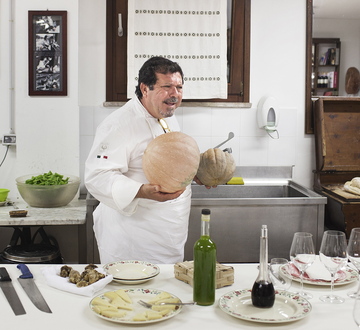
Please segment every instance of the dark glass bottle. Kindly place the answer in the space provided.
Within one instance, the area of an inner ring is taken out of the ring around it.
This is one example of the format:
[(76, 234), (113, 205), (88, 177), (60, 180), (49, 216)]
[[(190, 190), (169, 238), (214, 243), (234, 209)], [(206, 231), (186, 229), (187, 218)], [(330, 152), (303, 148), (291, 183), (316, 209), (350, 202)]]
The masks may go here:
[(275, 301), (275, 291), (269, 275), (268, 260), (268, 235), (267, 226), (263, 225), (261, 230), (260, 245), (260, 258), (259, 273), (257, 278), (253, 286), (251, 294), (252, 304), (256, 307), (265, 308), (269, 308), (273, 306)]
[(210, 209), (203, 209), (201, 216), (201, 236), (194, 246), (194, 262), (193, 285), (193, 300), (199, 305), (212, 305), (215, 300), (216, 278), (216, 245), (210, 238)]

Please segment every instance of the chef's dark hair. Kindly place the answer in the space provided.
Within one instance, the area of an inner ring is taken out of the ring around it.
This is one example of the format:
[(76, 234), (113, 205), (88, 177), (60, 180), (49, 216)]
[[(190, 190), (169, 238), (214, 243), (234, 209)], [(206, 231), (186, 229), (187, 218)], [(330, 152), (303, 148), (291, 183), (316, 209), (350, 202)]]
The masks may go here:
[(181, 68), (177, 63), (163, 57), (152, 57), (143, 64), (139, 71), (138, 81), (138, 85), (136, 87), (135, 93), (140, 100), (143, 96), (140, 88), (140, 84), (143, 83), (147, 86), (152, 90), (157, 81), (156, 73), (166, 74), (180, 72), (182, 79), (183, 83), (183, 73)]

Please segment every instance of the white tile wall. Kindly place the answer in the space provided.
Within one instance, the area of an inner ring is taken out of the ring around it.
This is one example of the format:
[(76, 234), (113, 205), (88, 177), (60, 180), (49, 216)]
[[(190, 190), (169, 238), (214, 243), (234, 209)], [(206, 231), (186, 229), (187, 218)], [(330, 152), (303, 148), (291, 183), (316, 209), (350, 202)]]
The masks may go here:
[[(256, 108), (244, 108), (230, 109), (208, 108), (198, 108), (182, 107), (177, 110), (176, 114), (181, 128), (183, 132), (191, 136), (197, 141), (200, 151), (203, 152), (227, 139), (229, 132), (234, 132), (235, 136), (234, 138), (222, 146), (222, 148), (231, 147), (232, 149), (234, 158), (238, 166), (288, 166), (295, 165), (298, 157), (296, 145), (297, 143), (297, 109), (279, 109), (279, 123), (278, 127), (279, 139), (273, 139), (263, 130), (257, 126)], [(97, 125), (116, 108), (108, 108), (92, 106), (80, 107), (80, 164), (81, 176), (83, 177), (84, 166), (87, 155), (91, 147)]]

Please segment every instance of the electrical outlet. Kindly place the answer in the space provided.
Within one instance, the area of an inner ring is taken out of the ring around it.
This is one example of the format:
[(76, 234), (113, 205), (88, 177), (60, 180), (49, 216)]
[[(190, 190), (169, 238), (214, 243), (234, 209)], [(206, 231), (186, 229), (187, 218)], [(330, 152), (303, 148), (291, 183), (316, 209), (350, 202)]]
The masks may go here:
[(7, 135), (3, 135), (2, 144), (5, 145), (9, 146), (14, 145), (16, 145), (16, 135), (14, 134), (5, 134)]

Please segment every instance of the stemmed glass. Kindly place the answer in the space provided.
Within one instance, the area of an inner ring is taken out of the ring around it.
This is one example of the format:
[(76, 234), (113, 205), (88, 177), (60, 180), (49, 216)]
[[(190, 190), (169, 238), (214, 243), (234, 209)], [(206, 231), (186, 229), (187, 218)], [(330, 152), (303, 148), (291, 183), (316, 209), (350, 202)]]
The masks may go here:
[(306, 269), (315, 261), (316, 255), (311, 233), (303, 232), (296, 232), (294, 235), (290, 251), (290, 259), (298, 269), (300, 272), (300, 278), (301, 288), (298, 294), (303, 297), (307, 299), (312, 298), (312, 294), (303, 291), (303, 276)]
[(285, 266), (289, 263), (287, 259), (283, 258), (272, 258), (270, 261), (270, 267), (269, 265), (271, 278), (275, 289), (281, 291), (285, 291), (289, 290), (291, 286), (292, 281), (291, 277), (283, 276), (281, 272), (281, 268)]
[[(359, 280), (360, 272), (360, 228), (353, 228), (351, 231), (350, 237), (348, 243), (347, 250), (347, 254), (348, 258), (356, 269), (357, 269), (359, 276), (358, 274), (358, 278)], [(357, 291), (353, 292), (348, 293), (348, 296), (352, 298), (356, 298), (357, 292)]]
[(320, 259), (331, 275), (331, 293), (320, 297), (320, 300), (324, 302), (335, 303), (342, 303), (346, 300), (342, 298), (333, 294), (333, 291), (335, 276), (336, 273), (347, 264), (347, 251), (346, 253), (347, 246), (345, 234), (344, 232), (334, 230), (330, 230), (324, 232), (319, 253)]
[(359, 288), (355, 295), (355, 301), (353, 311), (353, 318), (358, 327), (360, 328), (360, 291), (359, 293), (360, 288), (359, 286)]

